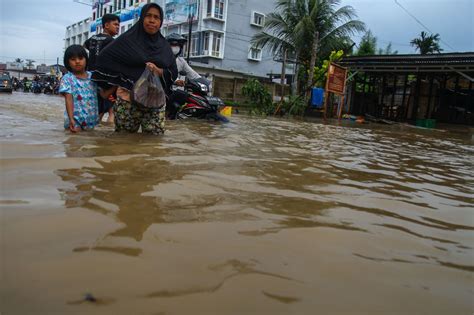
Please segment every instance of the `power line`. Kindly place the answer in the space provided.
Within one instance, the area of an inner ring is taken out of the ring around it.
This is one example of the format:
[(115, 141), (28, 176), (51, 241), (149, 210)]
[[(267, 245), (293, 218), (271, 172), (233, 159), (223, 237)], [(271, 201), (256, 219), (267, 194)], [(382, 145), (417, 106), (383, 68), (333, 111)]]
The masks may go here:
[[(403, 6), (397, 1), (399, 0), (394, 0), (395, 3), (401, 8), (410, 16), (420, 25), (426, 30), (432, 34), (436, 34), (432, 31), (424, 24), (413, 14), (409, 11)], [(443, 40), (441, 38), (440, 41), (446, 45), (448, 47), (455, 51), (457, 49), (455, 49), (450, 45)]]
[[(412, 47), (411, 45), (407, 44), (400, 43), (385, 39), (378, 36), (374, 35), (377, 40), (383, 43), (389, 44), (390, 43), (394, 46), (399, 46)], [(355, 34), (357, 35), (352, 35), (355, 37), (360, 39), (365, 35), (359, 35)]]

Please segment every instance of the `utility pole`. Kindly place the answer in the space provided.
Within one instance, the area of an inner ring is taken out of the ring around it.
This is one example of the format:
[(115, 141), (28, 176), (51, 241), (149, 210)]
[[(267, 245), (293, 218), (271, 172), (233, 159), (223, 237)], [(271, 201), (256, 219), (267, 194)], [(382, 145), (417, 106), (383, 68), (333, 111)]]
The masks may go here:
[(188, 34), (188, 38), (187, 55), (187, 62), (189, 65), (190, 59), (191, 47), (192, 31), (193, 25), (194, 13), (191, 14), (191, 11), (188, 16), (189, 29)]
[(189, 24), (188, 37), (187, 56), (187, 61), (188, 65), (190, 61), (191, 47), (192, 39), (192, 35), (193, 21), (195, 17), (195, 11), (193, 6), (195, 1), (191, 0), (188, 0), (188, 26)]

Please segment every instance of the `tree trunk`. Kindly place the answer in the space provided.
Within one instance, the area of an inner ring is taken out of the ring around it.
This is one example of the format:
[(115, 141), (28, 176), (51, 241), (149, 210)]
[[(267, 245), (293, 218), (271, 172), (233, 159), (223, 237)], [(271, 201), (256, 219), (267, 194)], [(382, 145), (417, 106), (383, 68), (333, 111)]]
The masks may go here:
[(316, 31), (315, 34), (313, 41), (310, 63), (309, 68), (308, 82), (307, 83), (306, 91), (305, 96), (306, 94), (305, 100), (308, 101), (310, 96), (311, 88), (313, 85), (314, 72), (314, 68), (316, 63), (317, 52), (319, 43), (319, 31)]
[(286, 48), (283, 52), (282, 70), (281, 73), (281, 102), (279, 103), (283, 104), (284, 101), (283, 96), (284, 98), (285, 86), (286, 68), (287, 54), (287, 50)]
[(276, 109), (274, 113), (274, 115), (278, 114), (282, 105), (283, 105), (284, 99), (284, 95), (285, 85), (284, 87), (286, 72), (285, 74), (286, 67), (287, 53), (287, 49), (284, 49), (283, 54), (282, 64), (281, 77), (281, 82), (280, 80), (281, 88), (281, 97), (280, 102)]

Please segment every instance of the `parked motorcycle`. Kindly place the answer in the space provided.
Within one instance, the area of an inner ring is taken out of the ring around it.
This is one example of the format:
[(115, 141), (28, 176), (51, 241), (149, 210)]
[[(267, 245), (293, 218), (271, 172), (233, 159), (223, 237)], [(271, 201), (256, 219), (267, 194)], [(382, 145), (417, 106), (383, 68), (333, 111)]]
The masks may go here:
[(171, 119), (184, 119), (193, 118), (211, 120), (225, 122), (230, 122), (227, 118), (219, 113), (219, 109), (224, 106), (224, 102), (220, 98), (212, 96), (208, 96), (209, 90), (209, 81), (204, 78), (197, 78), (199, 79), (190, 80), (186, 79), (185, 90), (175, 90), (173, 99), (177, 100), (170, 104), (171, 108), (168, 117)]
[(46, 82), (44, 85), (43, 92), (45, 94), (53, 94), (54, 90), (53, 92), (53, 87), (51, 83), (50, 82)]
[(22, 88), (22, 85), (21, 81), (15, 80), (14, 79), (12, 86), (14, 91), (16, 91)]
[(31, 81), (24, 81), (23, 86), (23, 92), (30, 92), (31, 90), (32, 85)]
[(42, 93), (42, 86), (41, 82), (37, 81), (33, 81), (32, 88), (32, 92), (36, 94)]

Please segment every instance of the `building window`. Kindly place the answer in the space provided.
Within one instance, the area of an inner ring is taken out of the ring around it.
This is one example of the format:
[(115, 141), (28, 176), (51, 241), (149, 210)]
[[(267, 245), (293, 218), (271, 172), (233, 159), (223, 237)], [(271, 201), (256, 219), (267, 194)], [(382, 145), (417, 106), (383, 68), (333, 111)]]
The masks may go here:
[(263, 27), (265, 20), (265, 15), (260, 13), (256, 12), (253, 11), (251, 17), (251, 25), (262, 27)]
[(211, 37), (209, 32), (205, 32), (204, 34), (203, 43), (203, 48), (202, 55), (209, 56), (210, 46), (210, 37)]
[(219, 19), (224, 19), (224, 4), (225, 0), (207, 0), (207, 5), (206, 16), (209, 17), (213, 17)]
[(210, 56), (220, 58), (222, 57), (223, 39), (223, 35), (222, 33), (210, 32), (204, 32), (202, 38), (202, 50), (200, 54), (198, 55), (206, 56)]
[(132, 6), (134, 1), (135, 0), (129, 0), (129, 6)]
[(124, 33), (125, 31), (125, 25), (123, 26), (121, 26), (120, 34)]
[(199, 35), (198, 34), (193, 34), (191, 38), (191, 56), (196, 56), (200, 53), (198, 51), (198, 47)]
[(96, 19), (96, 13), (94, 10), (92, 20), (95, 21)]
[(129, 30), (132, 26), (132, 24), (129, 24), (128, 27)]
[(213, 39), (212, 44), (213, 42), (211, 54), (214, 57), (221, 57), (222, 38), (223, 37), (222, 34), (218, 33), (214, 33), (213, 35)]
[(262, 49), (254, 47), (251, 47), (249, 50), (248, 59), (250, 60), (257, 61), (261, 61), (262, 57)]
[(212, 13), (213, 0), (208, 0), (207, 3), (207, 16), (210, 17), (211, 17)]
[[(188, 45), (189, 43), (191, 45), (190, 50), (190, 55), (193, 56), (198, 56), (199, 54), (199, 50), (198, 52), (199, 44), (198, 46), (199, 40), (199, 34), (194, 34), (191, 36), (191, 40), (190, 43), (188, 41), (183, 47), (183, 54), (186, 58), (187, 57), (188, 51)], [(188, 38), (185, 34), (186, 39), (188, 39)]]
[(223, 19), (224, 15), (224, 0), (215, 0), (214, 17), (219, 19)]

